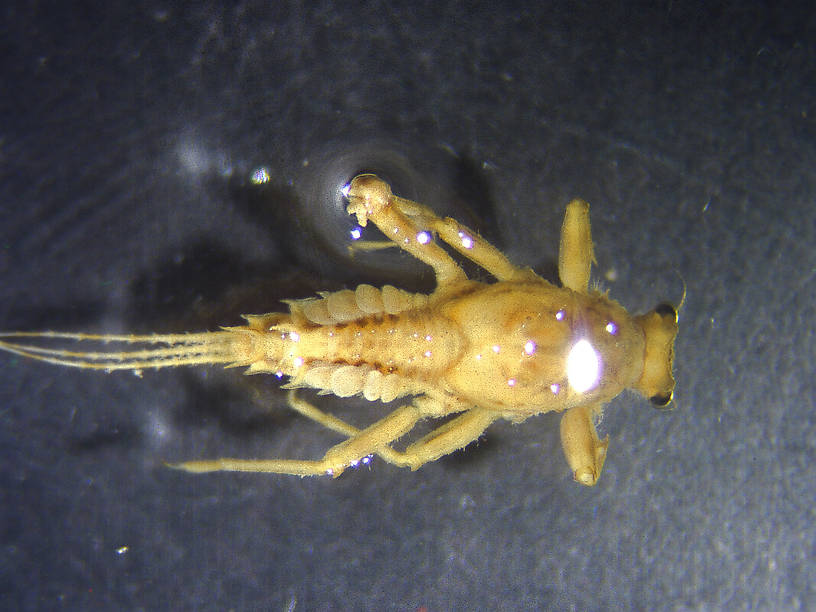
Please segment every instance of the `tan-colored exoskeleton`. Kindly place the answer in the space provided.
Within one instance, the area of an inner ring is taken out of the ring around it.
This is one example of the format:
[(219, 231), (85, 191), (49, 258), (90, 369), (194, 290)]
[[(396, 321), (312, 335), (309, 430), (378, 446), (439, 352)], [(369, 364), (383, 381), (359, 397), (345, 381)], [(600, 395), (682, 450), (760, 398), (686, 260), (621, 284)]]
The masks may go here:
[[(539, 413), (560, 411), (562, 447), (577, 482), (595, 485), (604, 464), (609, 439), (600, 440), (594, 427), (604, 404), (629, 387), (662, 407), (670, 403), (675, 383), (672, 375), (673, 343), (678, 329), (676, 308), (663, 303), (645, 315), (633, 316), (603, 293), (588, 290), (593, 256), (588, 203), (575, 199), (568, 205), (561, 232), (558, 268), (563, 287), (555, 287), (528, 268), (517, 267), (480, 236), (450, 218), (440, 218), (423, 205), (393, 195), (390, 186), (374, 175), (359, 175), (347, 186), (348, 210), (363, 227), (371, 220), (392, 242), (434, 269), (437, 287), (430, 295), (409, 293), (390, 286), (379, 289), (369, 285), (323, 294), (318, 298), (288, 301), (290, 312), (243, 316), (248, 324), (205, 333), (143, 336), (75, 334), (51, 332), (0, 333), (0, 349), (51, 363), (89, 369), (124, 370), (207, 364), (248, 367), (247, 374), (267, 373), (289, 377), (288, 388), (313, 388), (342, 397), (357, 395), (384, 402), (408, 397), (403, 405), (369, 427), (361, 430), (290, 394), (290, 405), (301, 414), (348, 438), (317, 460), (262, 459), (250, 460), (226, 458), (182, 463), (174, 466), (190, 472), (247, 471), (303, 475), (338, 474), (375, 454), (392, 464), (415, 468), (468, 445), (498, 418), (519, 422)], [(134, 348), (123, 351), (80, 352), (20, 342), (25, 338), (127, 343)], [(498, 279), (492, 285), (468, 279), (454, 259), (435, 241), (437, 237)], [(391, 446), (422, 419), (458, 415), (400, 451)], [(359, 248), (376, 248), (388, 243), (367, 243)]]

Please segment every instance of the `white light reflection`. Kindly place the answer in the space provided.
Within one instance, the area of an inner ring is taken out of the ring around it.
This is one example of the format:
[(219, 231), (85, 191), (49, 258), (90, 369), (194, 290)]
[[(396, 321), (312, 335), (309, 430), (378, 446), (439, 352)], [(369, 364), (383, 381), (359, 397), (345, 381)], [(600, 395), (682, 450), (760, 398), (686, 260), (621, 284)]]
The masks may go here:
[(575, 343), (569, 353), (567, 360), (567, 375), (570, 386), (577, 392), (581, 393), (589, 390), (595, 387), (598, 383), (600, 375), (601, 366), (600, 357), (589, 341), (584, 338)]
[(425, 231), (421, 231), (417, 234), (416, 239), (418, 243), (424, 245), (430, 243), (431, 237), (429, 233)]
[(536, 351), (537, 346), (535, 342), (531, 340), (529, 340), (525, 343), (524, 348), (524, 352), (528, 355), (533, 355)]
[(350, 185), (350, 182), (341, 187), (340, 192), (343, 196), (344, 198), (348, 199), (348, 195), (350, 190), (351, 183)]
[(251, 181), (254, 184), (258, 185), (267, 183), (270, 179), (270, 173), (266, 167), (259, 167), (253, 171)]
[(362, 235), (362, 228), (358, 226), (355, 226), (350, 232), (351, 239), (356, 241), (360, 239)]
[(458, 231), (458, 235), (461, 241), (462, 246), (466, 249), (472, 249), (474, 245), (474, 241), (473, 238), (463, 231)]

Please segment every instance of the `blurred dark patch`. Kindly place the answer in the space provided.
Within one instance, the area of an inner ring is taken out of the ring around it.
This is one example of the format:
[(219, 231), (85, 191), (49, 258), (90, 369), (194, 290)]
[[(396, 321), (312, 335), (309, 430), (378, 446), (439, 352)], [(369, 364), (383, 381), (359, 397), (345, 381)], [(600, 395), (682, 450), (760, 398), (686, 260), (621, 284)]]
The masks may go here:
[(239, 254), (211, 241), (201, 240), (184, 248), (180, 255), (177, 250), (157, 258), (154, 266), (142, 272), (132, 284), (130, 290), (131, 297), (126, 318), (136, 329), (163, 332), (186, 330), (216, 329), (221, 325), (233, 325), (240, 322), (239, 314), (251, 314), (284, 309), (278, 300), (313, 295), (322, 286), (321, 279), (300, 269), (287, 266), (248, 263), (242, 260)]
[(238, 385), (232, 372), (214, 370), (205, 379), (189, 370), (182, 371), (181, 377), (185, 391), (185, 400), (172, 415), (174, 423), (182, 430), (201, 427), (202, 423), (209, 421), (217, 423), (217, 430), (238, 438), (259, 437), (270, 437), (274, 433), (286, 428), (297, 415), (286, 407), (285, 393), (278, 390), (277, 378), (274, 383), (264, 376), (243, 377)]
[(504, 441), (500, 440), (500, 436), (484, 434), (476, 440), (471, 442), (467, 446), (452, 453), (444, 456), (437, 460), (445, 469), (453, 472), (458, 471), (465, 467), (476, 467), (488, 462), (494, 461)]
[(12, 306), (5, 310), (3, 326), (8, 330), (22, 330), (26, 331), (41, 330), (60, 330), (85, 329), (93, 327), (104, 315), (106, 308), (106, 303), (97, 300), (91, 301), (80, 301), (72, 300), (69, 308), (64, 305), (54, 306), (27, 306), (23, 309)]
[(128, 424), (113, 426), (102, 424), (95, 431), (83, 434), (72, 431), (66, 434), (66, 440), (65, 445), (69, 452), (76, 455), (85, 454), (93, 454), (101, 449), (111, 447), (119, 449), (137, 447), (142, 445), (144, 436), (134, 425)]

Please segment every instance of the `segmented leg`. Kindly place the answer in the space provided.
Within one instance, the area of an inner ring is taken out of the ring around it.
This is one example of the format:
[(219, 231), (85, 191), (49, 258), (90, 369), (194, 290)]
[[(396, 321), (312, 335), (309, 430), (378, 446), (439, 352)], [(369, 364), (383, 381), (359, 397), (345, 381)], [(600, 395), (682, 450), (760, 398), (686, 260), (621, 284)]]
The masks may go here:
[[(535, 276), (531, 270), (515, 266), (496, 248), (473, 231), (451, 218), (441, 218), (429, 208), (416, 202), (393, 195), (388, 184), (373, 175), (362, 175), (353, 180), (349, 192), (349, 197), (365, 198), (369, 192), (381, 194), (380, 198), (387, 198), (391, 207), (399, 211), (405, 217), (414, 222), (414, 234), (423, 243), (432, 244), (426, 230), (436, 233), (440, 238), (461, 254), (486, 270), (499, 280), (517, 280), (528, 279)], [(362, 250), (373, 250), (383, 248), (392, 243), (372, 242), (363, 242), (353, 246)], [(349, 205), (349, 212), (360, 216), (360, 208)], [(380, 227), (380, 223), (365, 210), (367, 215)], [(403, 246), (395, 237), (394, 244)], [(393, 236), (381, 227), (388, 237)], [(372, 210), (378, 209), (373, 205)]]
[(595, 262), (591, 234), (589, 215), (589, 204), (584, 201), (575, 199), (568, 204), (561, 232), (558, 267), (560, 280), (563, 286), (581, 293), (587, 293), (589, 284), (591, 264)]
[[(413, 471), (426, 463), (464, 447), (473, 440), (477, 439), (490, 424), (496, 420), (497, 416), (489, 412), (472, 409), (428, 433), (426, 436), (408, 446), (404, 452), (397, 451), (388, 446), (381, 447), (376, 454), (389, 463), (402, 467), (410, 467)], [(336, 432), (350, 437), (359, 434), (361, 430), (332, 415), (323, 412), (307, 401), (297, 397), (293, 390), (288, 397), (290, 407), (305, 416)]]
[(462, 448), (479, 437), (499, 416), (489, 411), (473, 408), (432, 431), (424, 437), (408, 446), (403, 453), (404, 464), (414, 470), (425, 464)]
[(495, 247), (477, 233), (450, 217), (442, 218), (438, 216), (429, 208), (419, 203), (396, 196), (393, 199), (394, 204), (401, 212), (434, 232), (445, 242), (458, 252), (486, 270), (500, 281), (529, 279), (536, 276), (530, 269), (518, 267), (512, 263)]
[(465, 273), (457, 263), (438, 245), (433, 242), (424, 230), (393, 205), (394, 197), (389, 186), (375, 175), (359, 175), (352, 180), (347, 192), (348, 203), (347, 213), (356, 215), (358, 223), (364, 227), (370, 219), (391, 241), (434, 269), (438, 286), (443, 286), (450, 283), (467, 280)]
[(574, 477), (577, 482), (589, 486), (594, 485), (600, 476), (606, 456), (608, 445), (608, 435), (601, 441), (598, 436), (594, 422), (596, 415), (600, 414), (601, 404), (576, 406), (566, 411), (562, 417), (560, 427), (562, 445), (565, 456), (573, 472)]
[[(328, 429), (346, 436), (350, 438), (359, 434), (361, 430), (335, 416), (322, 411), (309, 402), (297, 396), (297, 391), (293, 389), (288, 392), (287, 399), (288, 403), (291, 408), (300, 414), (322, 425)], [(400, 465), (399, 460), (400, 453), (394, 450), (389, 446), (384, 446), (375, 453), (388, 462), (394, 464)]]
[(461, 448), (477, 438), (499, 415), (476, 409), (470, 410), (436, 429), (406, 448), (404, 452), (395, 451), (389, 445), (411, 430), (416, 423), (428, 414), (415, 405), (403, 406), (371, 426), (361, 430), (331, 415), (324, 413), (305, 401), (290, 395), (290, 403), (295, 410), (334, 431), (349, 436), (349, 439), (331, 448), (321, 460), (286, 460), (282, 459), (248, 460), (227, 458), (185, 462), (170, 466), (189, 472), (200, 473), (218, 471), (237, 471), (278, 473), (304, 476), (329, 474), (336, 477), (351, 465), (356, 465), (365, 457), (376, 454), (389, 463), (414, 470), (427, 463)]
[(366, 456), (377, 453), (412, 429), (416, 423), (426, 415), (415, 405), (411, 404), (398, 408), (382, 419), (365, 429), (359, 431), (347, 440), (332, 447), (321, 460), (296, 460), (274, 459), (248, 460), (227, 458), (185, 462), (171, 466), (185, 471), (198, 473), (218, 471), (239, 471), (276, 473), (306, 476), (327, 474), (337, 476), (349, 466), (354, 465)]

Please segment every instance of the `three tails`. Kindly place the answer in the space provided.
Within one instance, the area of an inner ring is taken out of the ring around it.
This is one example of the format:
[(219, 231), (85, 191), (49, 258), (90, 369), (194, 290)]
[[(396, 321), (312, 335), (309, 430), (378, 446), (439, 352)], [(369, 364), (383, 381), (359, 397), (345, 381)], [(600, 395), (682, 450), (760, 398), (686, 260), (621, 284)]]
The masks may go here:
[[(225, 364), (229, 367), (248, 365), (258, 358), (252, 337), (255, 331), (245, 327), (236, 327), (214, 332), (183, 334), (122, 335), (52, 332), (0, 332), (0, 350), (41, 361), (74, 368), (111, 371), (116, 370), (135, 370), (192, 365)], [(65, 347), (65, 341), (75, 341), (81, 350), (72, 350)], [(61, 342), (61, 346), (53, 346), (54, 342)]]

